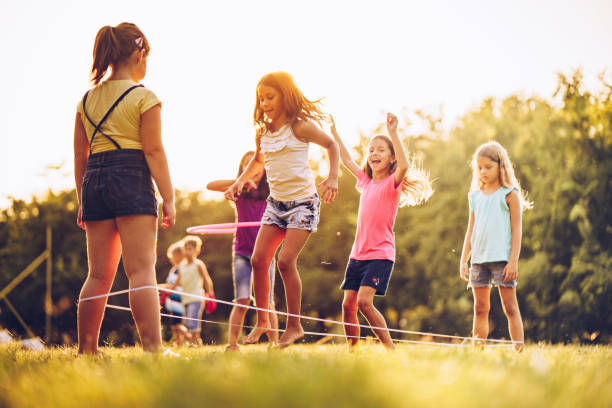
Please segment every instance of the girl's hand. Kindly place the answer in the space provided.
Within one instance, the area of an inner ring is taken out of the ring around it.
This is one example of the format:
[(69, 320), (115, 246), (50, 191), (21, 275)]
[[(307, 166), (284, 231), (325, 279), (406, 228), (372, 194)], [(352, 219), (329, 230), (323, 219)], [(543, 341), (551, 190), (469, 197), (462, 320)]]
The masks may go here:
[(176, 216), (174, 200), (167, 200), (169, 201), (164, 200), (162, 206), (162, 224), (161, 224), (163, 228), (167, 228), (172, 227), (175, 223), (175, 218)]
[(386, 124), (388, 132), (391, 133), (395, 133), (397, 130), (398, 120), (396, 116), (392, 113), (388, 112), (390, 113), (387, 113), (387, 120)]
[(518, 275), (518, 262), (516, 261), (511, 261), (507, 263), (507, 264), (504, 268), (502, 275), (504, 278), (504, 282), (507, 282), (512, 281), (517, 279)]
[(77, 218), (77, 224), (81, 229), (86, 230), (84, 222), (82, 220), (82, 208), (80, 204), (79, 206)]
[(467, 282), (469, 282), (469, 268), (467, 262), (463, 263), (462, 262), (460, 269), (460, 275), (463, 280)]
[(336, 199), (338, 190), (338, 179), (329, 177), (319, 185), (319, 189), (322, 189), (321, 194), (321, 200), (326, 203), (332, 202)]
[(224, 194), (225, 198), (232, 201), (236, 201), (238, 196), (240, 195), (243, 189), (244, 185), (245, 184), (238, 179), (226, 190)]

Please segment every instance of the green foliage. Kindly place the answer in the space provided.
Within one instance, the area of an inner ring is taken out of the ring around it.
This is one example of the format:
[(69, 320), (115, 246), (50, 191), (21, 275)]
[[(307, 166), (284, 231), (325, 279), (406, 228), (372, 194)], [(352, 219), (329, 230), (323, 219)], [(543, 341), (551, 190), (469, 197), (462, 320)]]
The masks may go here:
[[(506, 147), (514, 164), (516, 173), (535, 208), (524, 213), (522, 251), (519, 266), (518, 296), (528, 340), (556, 342), (609, 342), (612, 325), (611, 261), (612, 250), (612, 86), (602, 81), (605, 91), (596, 95), (583, 89), (580, 71), (568, 77), (560, 74), (554, 101), (514, 94), (502, 100), (486, 98), (480, 106), (466, 113), (448, 133), (443, 133), (439, 116), (418, 112), (426, 131), (414, 134), (405, 125), (399, 129), (408, 150), (419, 158), (433, 177), (435, 193), (424, 206), (399, 210), (395, 228), (397, 259), (387, 296), (376, 300), (392, 327), (441, 333), (470, 335), (473, 297), (459, 278), (459, 261), (468, 215), (467, 194), (471, 179), (470, 158), (479, 144), (495, 139)], [(0, 214), (0, 287), (7, 283), (44, 249), (44, 229), (47, 222), (53, 227), (54, 303), (54, 340), (59, 342), (62, 332), (75, 336), (75, 303), (86, 273), (85, 234), (75, 226), (76, 204), (74, 192), (66, 192), (29, 203), (17, 200)], [(354, 238), (359, 198), (352, 175), (342, 172), (339, 182), (339, 200), (322, 206), (319, 231), (311, 236), (298, 261), (303, 283), (303, 312), (313, 316), (340, 318), (342, 293), (339, 288)], [(164, 281), (170, 265), (164, 254), (169, 244), (183, 237), (186, 226), (233, 221), (234, 210), (227, 201), (205, 201), (199, 193), (177, 193), (177, 226), (159, 233), (157, 280)], [(231, 236), (206, 237), (201, 257), (210, 270), (219, 299), (231, 299)], [(8, 296), (34, 330), (41, 335), (44, 328), (43, 304), (44, 282), (42, 268)], [(134, 332), (128, 312), (108, 311), (101, 337), (117, 343), (133, 342)], [(507, 338), (507, 324), (495, 290), (491, 315), (492, 337)], [(207, 342), (224, 342), (225, 326), (207, 324), (204, 331)], [(368, 137), (383, 130), (382, 125), (363, 136), (355, 151), (361, 161)], [(18, 324), (4, 308), (0, 323), (20, 333)], [(230, 309), (222, 305), (209, 319), (225, 322)], [(285, 309), (280, 276), (275, 291), (279, 308)], [(341, 331), (340, 327), (326, 327), (305, 322), (309, 330)], [(123, 273), (118, 273), (114, 289), (128, 287)], [(126, 305), (126, 298), (111, 301)]]

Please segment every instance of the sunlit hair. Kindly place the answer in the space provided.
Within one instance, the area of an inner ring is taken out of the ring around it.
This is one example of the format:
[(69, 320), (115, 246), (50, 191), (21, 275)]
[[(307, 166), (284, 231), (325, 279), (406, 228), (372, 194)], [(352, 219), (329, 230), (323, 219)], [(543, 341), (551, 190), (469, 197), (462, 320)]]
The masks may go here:
[(513, 167), (506, 150), (499, 142), (492, 141), (479, 146), (473, 156), (471, 163), (473, 174), (470, 191), (476, 191), (484, 188), (484, 184), (480, 179), (477, 161), (477, 157), (485, 157), (499, 164), (499, 183), (504, 187), (514, 188), (518, 189), (518, 194), (522, 210), (528, 209), (532, 208), (533, 203), (528, 201), (526, 197), (526, 193), (522, 190), (519, 182), (515, 175)]
[(254, 112), (254, 123), (257, 128), (266, 129), (268, 123), (266, 120), (263, 109), (260, 106), (258, 91), (261, 85), (269, 86), (277, 90), (281, 95), (287, 119), (291, 122), (297, 119), (308, 121), (313, 121), (319, 124), (327, 120), (327, 115), (324, 114), (320, 107), (320, 103), (321, 99), (311, 101), (305, 97), (296, 85), (291, 75), (285, 72), (274, 72), (264, 75), (257, 84), (256, 93), (256, 100)]
[(179, 253), (183, 254), (184, 252), (183, 241), (179, 241), (170, 245), (167, 250), (167, 255), (168, 259), (172, 259), (173, 254), (175, 253)]
[[(244, 191), (242, 194), (248, 199), (260, 200), (268, 197), (270, 192), (269, 185), (267, 181), (267, 176), (265, 170), (256, 190), (248, 192)], [(255, 154), (255, 151), (249, 151), (242, 156), (240, 163), (237, 178), (242, 174), (245, 168), (248, 164), (247, 158)]]
[(124, 22), (114, 27), (110, 26), (104, 26), (98, 32), (95, 39), (93, 54), (93, 63), (91, 71), (91, 81), (96, 86), (104, 77), (109, 67), (115, 68), (119, 64), (125, 60), (136, 50), (144, 50), (147, 56), (150, 51), (150, 46), (145, 36), (139, 28), (134, 24)]
[(202, 245), (202, 241), (199, 237), (191, 235), (184, 238), (183, 238), (182, 242), (185, 247), (189, 245), (195, 247), (197, 251), (201, 250)]
[[(434, 191), (432, 185), (429, 175), (426, 171), (422, 169), (420, 162), (413, 157), (409, 159), (409, 167), (405, 177), (402, 181), (402, 191), (399, 206), (414, 206), (423, 204), (431, 197)], [(385, 141), (394, 158), (395, 152), (391, 139), (384, 135), (376, 135), (370, 139), (370, 143), (377, 139)], [(367, 159), (369, 155), (365, 154), (365, 162), (362, 169), (369, 178), (373, 178), (373, 174), (372, 169)], [(388, 170), (389, 174), (395, 173), (397, 162), (395, 159), (390, 165)]]

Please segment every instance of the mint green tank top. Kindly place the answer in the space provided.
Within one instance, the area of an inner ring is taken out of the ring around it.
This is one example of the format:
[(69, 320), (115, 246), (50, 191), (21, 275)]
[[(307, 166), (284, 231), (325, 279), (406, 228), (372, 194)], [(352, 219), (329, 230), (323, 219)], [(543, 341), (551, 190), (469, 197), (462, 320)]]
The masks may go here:
[(519, 189), (511, 187), (501, 187), (493, 193), (488, 195), (484, 194), (482, 190), (473, 191), (468, 194), (469, 206), (470, 212), (474, 213), (474, 225), (471, 238), (471, 246), (472, 250), (471, 259), (471, 263), (475, 264), (489, 262), (508, 261), (510, 257), (512, 232), (511, 234), (510, 213), (509, 208), (506, 202), (506, 197), (511, 191)]

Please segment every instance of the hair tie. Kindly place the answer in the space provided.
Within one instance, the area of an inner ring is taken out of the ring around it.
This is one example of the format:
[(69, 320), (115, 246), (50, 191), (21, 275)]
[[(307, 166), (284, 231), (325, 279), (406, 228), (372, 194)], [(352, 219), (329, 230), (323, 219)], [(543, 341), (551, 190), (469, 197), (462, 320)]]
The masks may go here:
[(135, 41), (136, 45), (139, 50), (142, 50), (144, 46), (144, 41), (142, 37), (139, 37), (135, 39)]

